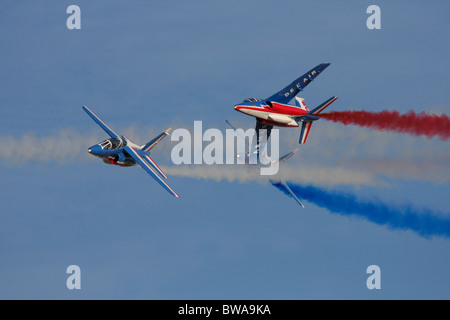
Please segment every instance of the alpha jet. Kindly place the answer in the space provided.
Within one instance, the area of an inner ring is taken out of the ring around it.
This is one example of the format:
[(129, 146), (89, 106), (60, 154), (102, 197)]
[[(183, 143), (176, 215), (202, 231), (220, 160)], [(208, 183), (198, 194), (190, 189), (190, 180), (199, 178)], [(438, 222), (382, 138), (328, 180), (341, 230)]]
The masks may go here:
[[(260, 144), (259, 130), (266, 129), (267, 140), (269, 139), (271, 130), (273, 126), (286, 127), (298, 127), (301, 122), (302, 124), (299, 141), (300, 144), (304, 144), (307, 138), (313, 122), (319, 119), (318, 115), (326, 108), (338, 98), (334, 96), (317, 107), (311, 110), (306, 105), (303, 98), (295, 97), (301, 91), (319, 75), (323, 71), (331, 64), (329, 63), (322, 63), (312, 69), (275, 94), (265, 99), (250, 98), (245, 100), (241, 103), (235, 105), (234, 109), (245, 114), (256, 118), (257, 145)], [(294, 97), (296, 105), (290, 105), (289, 103)]]
[(166, 174), (160, 169), (150, 156), (150, 152), (165, 136), (169, 135), (171, 128), (168, 129), (144, 145), (140, 146), (134, 143), (124, 136), (120, 136), (112, 130), (96, 115), (84, 105), (83, 108), (87, 113), (111, 138), (104, 141), (89, 148), (88, 152), (93, 155), (100, 158), (106, 163), (126, 167), (133, 166), (138, 164), (164, 188), (173, 195), (178, 198), (181, 197), (163, 180), (167, 178)]
[[(260, 157), (265, 157), (267, 162), (272, 164), (276, 163), (280, 164), (286, 161), (294, 155), (299, 149), (297, 148), (285, 155), (281, 157), (277, 160), (272, 160), (264, 151), (266, 145), (260, 146), (254, 145), (251, 151), (248, 151), (243, 154), (238, 154), (237, 157), (246, 164), (250, 165), (252, 167), (250, 159), (256, 154), (260, 155), (259, 154), (260, 150), (262, 150)], [(269, 179), (270, 183), (275, 186), (282, 185), (286, 191), (302, 208), (306, 208), (305, 207), (296, 194), (295, 194), (284, 179), (277, 180), (273, 179)], [(226, 123), (235, 131), (237, 131), (236, 127), (227, 120), (226, 119)], [(260, 165), (256, 164), (256, 167)]]

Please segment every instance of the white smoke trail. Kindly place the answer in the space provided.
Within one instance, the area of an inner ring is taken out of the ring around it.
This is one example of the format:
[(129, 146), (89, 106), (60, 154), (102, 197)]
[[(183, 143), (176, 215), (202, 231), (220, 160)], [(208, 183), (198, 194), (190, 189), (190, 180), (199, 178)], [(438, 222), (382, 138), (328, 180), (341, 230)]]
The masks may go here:
[[(355, 127), (343, 127), (337, 124), (323, 123), (319, 121), (317, 126), (312, 129), (305, 145), (300, 146), (300, 151), (289, 161), (289, 165), (299, 167), (303, 164), (313, 165), (318, 168), (327, 167), (338, 167), (352, 171), (359, 171), (369, 173), (375, 177), (386, 179), (397, 178), (408, 180), (415, 179), (440, 184), (450, 182), (450, 150), (447, 143), (437, 139), (429, 139), (425, 137), (414, 137), (404, 134), (381, 132)], [(286, 131), (281, 137), (285, 138), (286, 145), (292, 148), (299, 147), (296, 137)]]
[(391, 159), (385, 158), (377, 158), (365, 159), (357, 158), (347, 160), (346, 166), (354, 168), (356, 170), (369, 171), (376, 175), (383, 175), (391, 178), (412, 179), (431, 182), (439, 184), (444, 184), (450, 182), (450, 155), (438, 156), (432, 159), (428, 158), (422, 159), (416, 159), (414, 162), (396, 158)]
[[(81, 133), (72, 128), (68, 128), (49, 136), (39, 136), (31, 132), (23, 134), (20, 138), (9, 136), (0, 137), (0, 161), (2, 160), (8, 164), (22, 164), (28, 162), (56, 162), (60, 164), (65, 164), (77, 161), (87, 161), (94, 158), (86, 152), (89, 147), (109, 138), (109, 137), (100, 130), (95, 130), (85, 133)], [(126, 136), (132, 137), (133, 141), (143, 144), (149, 141), (159, 133), (149, 129), (145, 135), (134, 127), (122, 129)], [(170, 149), (168, 145), (160, 144), (157, 150), (162, 151), (167, 155), (170, 155)]]
[[(356, 127), (343, 128), (335, 123), (319, 123), (313, 127), (306, 145), (298, 145), (298, 130), (290, 128), (280, 132), (281, 154), (298, 147), (299, 151), (296, 155), (280, 165), (280, 171), (276, 178), (281, 178), (295, 182), (322, 185), (348, 184), (353, 185), (380, 185), (392, 178), (398, 178), (408, 180), (414, 179), (442, 184), (450, 182), (450, 152), (447, 143), (439, 140), (382, 132), (378, 132)], [(54, 162), (64, 165), (72, 162), (87, 161), (94, 158), (87, 153), (87, 148), (109, 137), (100, 130), (82, 133), (72, 129), (66, 129), (49, 136), (38, 136), (32, 133), (27, 133), (20, 137), (6, 136), (0, 137), (0, 163), (17, 164), (32, 162)], [(244, 165), (190, 165), (174, 166), (171, 162), (171, 150), (178, 143), (167, 138), (152, 151), (154, 160), (166, 169), (168, 174), (177, 176), (204, 179), (236, 181), (267, 181), (267, 177), (261, 177), (257, 174), (259, 170), (250, 170)], [(132, 126), (118, 131), (123, 133), (138, 144), (144, 144), (167, 128), (163, 128), (158, 131), (153, 128), (137, 128)]]
[(218, 181), (224, 180), (232, 182), (248, 182), (252, 181), (265, 182), (269, 179), (276, 180), (284, 179), (294, 182), (311, 184), (324, 186), (345, 185), (352, 185), (356, 186), (369, 185), (383, 185), (384, 183), (375, 179), (370, 173), (340, 168), (316, 168), (305, 166), (298, 168), (290, 166), (282, 166), (277, 175), (271, 176), (263, 176), (259, 175), (259, 169), (253, 168), (249, 165), (237, 165), (223, 165), (207, 166), (209, 165), (165, 166), (162, 168), (167, 174), (180, 177), (185, 177)]
[(82, 134), (72, 129), (65, 129), (52, 136), (39, 137), (32, 133), (26, 133), (20, 138), (9, 136), (0, 137), (0, 160), (4, 160), (7, 164), (16, 163), (24, 163), (32, 161), (47, 162), (51, 162), (55, 161), (61, 164), (76, 160), (84, 159), (88, 159), (88, 155), (87, 151), (88, 147), (99, 141), (98, 135), (92, 133), (86, 134)]

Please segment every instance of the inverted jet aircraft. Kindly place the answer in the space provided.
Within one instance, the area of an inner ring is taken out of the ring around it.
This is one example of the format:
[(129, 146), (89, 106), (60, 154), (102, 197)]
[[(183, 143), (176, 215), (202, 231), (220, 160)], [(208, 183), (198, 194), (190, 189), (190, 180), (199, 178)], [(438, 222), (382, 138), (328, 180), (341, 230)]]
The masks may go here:
[(87, 107), (83, 106), (84, 110), (111, 138), (89, 148), (88, 152), (93, 155), (102, 159), (105, 163), (127, 167), (136, 165), (138, 164), (162, 186), (170, 193), (179, 199), (180, 196), (163, 180), (168, 178), (167, 177), (150, 156), (150, 150), (158, 144), (163, 138), (169, 134), (171, 128), (168, 129), (143, 146), (137, 145), (124, 136), (120, 136), (112, 130), (96, 115)]
[[(275, 94), (265, 99), (249, 98), (234, 106), (235, 110), (256, 118), (257, 146), (260, 142), (259, 129), (266, 129), (267, 141), (269, 138), (273, 126), (286, 127), (298, 127), (301, 121), (302, 125), (299, 141), (300, 144), (304, 144), (307, 138), (313, 122), (319, 119), (318, 114), (338, 98), (334, 96), (312, 110), (307, 107), (303, 99), (295, 96), (301, 91), (319, 75), (323, 71), (331, 64), (329, 63), (322, 63), (312, 69)], [(288, 104), (289, 103), (295, 97), (296, 106)]]
[[(302, 203), (298, 197), (292, 190), (284, 179), (279, 180), (269, 179), (270, 183), (275, 186), (282, 185), (292, 198), (303, 208), (306, 208)], [(252, 157), (252, 153), (254, 154), (258, 153), (259, 156), (259, 150), (265, 150), (263, 145), (261, 149), (259, 146), (254, 146), (251, 151), (248, 151), (243, 154), (238, 154), (237, 157), (241, 159), (246, 164), (251, 164), (250, 158)], [(265, 157), (269, 161), (273, 163), (275, 162), (282, 163), (286, 161), (294, 155), (300, 149), (296, 148), (296, 149), (281, 157), (277, 160), (273, 160), (268, 157), (263, 151), (261, 156)], [(233, 130), (237, 130), (235, 126), (231, 124), (227, 119), (226, 122)]]

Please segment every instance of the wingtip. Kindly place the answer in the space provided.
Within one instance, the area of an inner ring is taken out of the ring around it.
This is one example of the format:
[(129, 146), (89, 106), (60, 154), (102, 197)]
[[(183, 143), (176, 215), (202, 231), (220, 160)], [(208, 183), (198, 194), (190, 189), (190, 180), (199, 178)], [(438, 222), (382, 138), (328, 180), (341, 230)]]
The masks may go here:
[(91, 114), (93, 113), (92, 110), (91, 110), (85, 105), (83, 105), (82, 108), (86, 113), (90, 115)]
[(85, 105), (83, 105), (82, 108), (85, 112), (89, 114), (89, 113), (93, 113), (92, 110), (91, 110)]

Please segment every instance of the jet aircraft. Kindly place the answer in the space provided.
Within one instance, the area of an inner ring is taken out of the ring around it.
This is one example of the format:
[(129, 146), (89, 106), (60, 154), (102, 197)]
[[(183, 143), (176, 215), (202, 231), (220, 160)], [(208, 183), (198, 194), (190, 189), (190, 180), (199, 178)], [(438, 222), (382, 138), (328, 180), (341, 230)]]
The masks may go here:
[[(302, 124), (299, 141), (300, 144), (304, 144), (307, 138), (313, 122), (319, 119), (318, 115), (326, 108), (338, 98), (334, 96), (317, 107), (311, 110), (306, 105), (303, 99), (295, 96), (301, 91), (331, 64), (329, 63), (323, 63), (318, 65), (297, 79), (280, 91), (265, 99), (250, 98), (245, 100), (241, 103), (235, 105), (234, 109), (245, 114), (256, 118), (257, 145), (260, 145), (260, 129), (266, 129), (267, 141), (269, 138), (273, 126), (288, 127), (298, 127), (301, 121)], [(290, 105), (289, 103), (294, 97), (296, 105)]]
[(106, 163), (126, 167), (133, 166), (138, 164), (164, 188), (170, 193), (179, 199), (180, 196), (163, 180), (168, 178), (167, 177), (150, 156), (150, 150), (156, 146), (163, 138), (169, 134), (171, 127), (144, 145), (140, 146), (134, 143), (124, 136), (120, 136), (112, 130), (96, 115), (87, 107), (83, 106), (84, 111), (108, 134), (111, 138), (104, 141), (89, 148), (88, 152), (93, 155), (100, 158)]
[[(272, 185), (276, 186), (277, 184), (281, 184), (295, 201), (303, 208), (305, 207), (297, 196), (288, 185), (285, 180), (281, 179), (282, 180), (269, 179), (269, 181)], [(238, 154), (237, 157), (241, 159), (245, 164), (251, 164), (250, 158), (255, 155), (259, 155), (259, 150), (264, 150), (264, 146), (259, 147), (259, 146), (254, 145), (251, 151), (248, 151), (243, 154)], [(277, 160), (273, 160), (268, 157), (263, 151), (260, 157), (265, 157), (269, 161), (273, 163), (275, 162), (282, 163), (286, 161), (294, 155), (300, 149), (296, 148), (296, 149), (281, 157)], [(226, 120), (226, 122), (232, 129), (236, 131), (236, 127)], [(260, 164), (254, 164), (257, 166)]]

